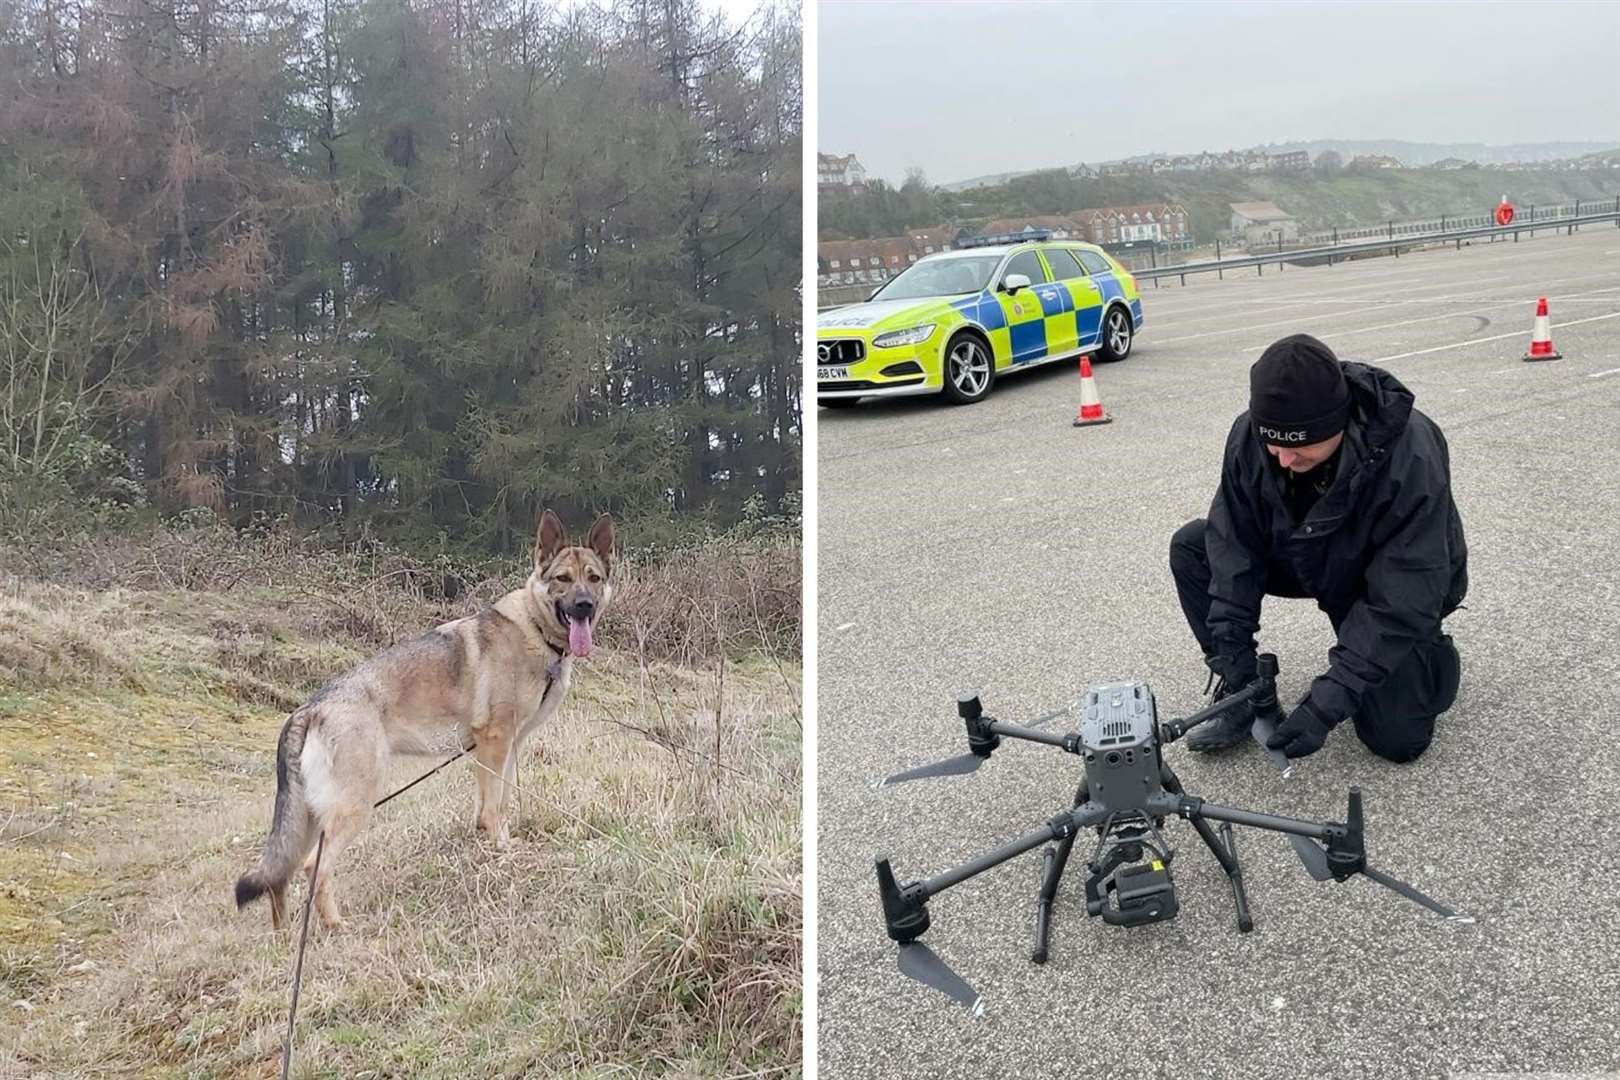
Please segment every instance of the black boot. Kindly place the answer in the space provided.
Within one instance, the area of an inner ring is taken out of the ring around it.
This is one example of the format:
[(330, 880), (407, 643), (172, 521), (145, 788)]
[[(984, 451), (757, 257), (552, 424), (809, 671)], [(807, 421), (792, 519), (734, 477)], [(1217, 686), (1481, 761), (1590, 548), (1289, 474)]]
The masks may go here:
[[(1250, 739), (1254, 713), (1252, 701), (1246, 700), (1234, 705), (1194, 728), (1186, 737), (1185, 742), (1191, 751), (1211, 751), (1231, 749)], [(1228, 687), (1222, 679), (1216, 686), (1213, 701), (1217, 702), (1241, 688)]]

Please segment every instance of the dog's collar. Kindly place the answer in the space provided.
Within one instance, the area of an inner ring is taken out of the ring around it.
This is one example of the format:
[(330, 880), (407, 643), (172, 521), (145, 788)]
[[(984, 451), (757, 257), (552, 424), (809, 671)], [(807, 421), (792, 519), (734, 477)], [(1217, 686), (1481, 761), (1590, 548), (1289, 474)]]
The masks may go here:
[(534, 627), (544, 646), (557, 654), (557, 660), (553, 663), (560, 663), (561, 659), (567, 656), (569, 649), (566, 628), (560, 644), (552, 639), (547, 633), (548, 627), (541, 618), (536, 617)]

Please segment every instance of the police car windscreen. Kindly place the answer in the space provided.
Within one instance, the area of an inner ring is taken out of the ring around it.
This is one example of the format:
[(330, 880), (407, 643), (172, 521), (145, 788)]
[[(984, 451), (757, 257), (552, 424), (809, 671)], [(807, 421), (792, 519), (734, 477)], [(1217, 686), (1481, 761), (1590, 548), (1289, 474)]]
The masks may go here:
[(996, 255), (964, 256), (918, 262), (891, 280), (874, 298), (884, 300), (913, 299), (978, 292), (985, 288), (1002, 256)]

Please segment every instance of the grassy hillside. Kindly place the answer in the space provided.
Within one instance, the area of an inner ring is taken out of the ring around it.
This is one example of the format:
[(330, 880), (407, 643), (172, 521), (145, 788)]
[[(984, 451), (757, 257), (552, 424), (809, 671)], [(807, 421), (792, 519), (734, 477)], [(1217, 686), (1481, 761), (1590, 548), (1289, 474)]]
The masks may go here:
[[(313, 919), (300, 1005), (297, 1076), (796, 1075), (801, 1048), (800, 698), (797, 650), (783, 651), (783, 616), (797, 617), (797, 546), (737, 540), (655, 567), (631, 567), (557, 725), (526, 746), (512, 851), (480, 841), (470, 825), (474, 778), (460, 762), (377, 812), (338, 880), (347, 926), (329, 934)], [(295, 942), (271, 931), (265, 905), (237, 913), (230, 889), (264, 839), (274, 787), (274, 742), (285, 713), (328, 677), (393, 640), (468, 611), (522, 579), (486, 579), (451, 601), (428, 599), (416, 579), (360, 558), (265, 548), (256, 559), (181, 531), (141, 539), (102, 536), (50, 553), (0, 548), (0, 796), (0, 1076), (278, 1076)], [(426, 770), (420, 758), (396, 765), (399, 783)]]
[(1290, 174), (1192, 173), (1113, 177), (1080, 181), (1059, 170), (1018, 178), (1003, 185), (961, 192), (876, 189), (864, 192), (827, 192), (818, 198), (820, 240), (897, 235), (910, 228), (947, 224), (976, 228), (997, 217), (1066, 213), (1089, 208), (1169, 201), (1187, 206), (1196, 238), (1207, 243), (1229, 225), (1229, 203), (1270, 200), (1296, 215), (1307, 230), (1372, 226), (1387, 222), (1481, 213), (1495, 206), (1505, 194), (1519, 206), (1614, 198), (1620, 194), (1620, 170), (1595, 167), (1589, 170), (1509, 172), (1476, 168), (1447, 171), (1405, 169), (1363, 174), (1344, 172), (1325, 180), (1314, 173)]
[(1443, 171), (1401, 169), (1368, 174), (1343, 173), (1326, 180), (1310, 174), (1258, 174), (1234, 177), (1188, 175), (1161, 179), (1166, 198), (1186, 204), (1199, 239), (1213, 239), (1215, 232), (1228, 226), (1232, 201), (1271, 201), (1297, 216), (1306, 230), (1371, 226), (1392, 220), (1399, 222), (1487, 212), (1505, 196), (1522, 208), (1607, 198), (1612, 201), (1620, 192), (1620, 170), (1510, 172), (1482, 169)]

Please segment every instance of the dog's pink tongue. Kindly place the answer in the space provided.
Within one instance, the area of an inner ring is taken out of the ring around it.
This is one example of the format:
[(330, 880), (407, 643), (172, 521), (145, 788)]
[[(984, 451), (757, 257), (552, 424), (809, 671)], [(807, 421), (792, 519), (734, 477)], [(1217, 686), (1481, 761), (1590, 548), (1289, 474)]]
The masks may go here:
[(588, 657), (593, 646), (591, 621), (582, 619), (570, 619), (569, 624), (569, 650), (575, 657)]

